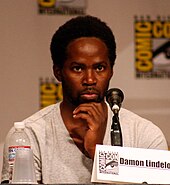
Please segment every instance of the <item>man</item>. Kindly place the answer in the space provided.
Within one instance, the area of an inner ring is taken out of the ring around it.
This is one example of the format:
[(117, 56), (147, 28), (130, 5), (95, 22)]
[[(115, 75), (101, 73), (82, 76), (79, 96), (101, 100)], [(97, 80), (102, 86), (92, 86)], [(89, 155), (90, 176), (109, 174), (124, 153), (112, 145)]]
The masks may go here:
[[(53, 63), (53, 69), (56, 79), (62, 83), (63, 95), (63, 101), (39, 111), (32, 116), (23, 121), (26, 123), (26, 131), (30, 139), (34, 155), (37, 178), (39, 182), (48, 184), (65, 183), (85, 184), (90, 182), (94, 155), (96, 144), (101, 144), (110, 145), (110, 130), (113, 115), (106, 102), (104, 97), (109, 85), (109, 82), (113, 74), (113, 68), (116, 56), (116, 46), (114, 37), (110, 28), (103, 22), (96, 17), (88, 16), (81, 16), (72, 19), (59, 28), (53, 36), (51, 44), (51, 51)], [(123, 146), (134, 147), (158, 149), (167, 149), (166, 141), (160, 129), (150, 122), (140, 117), (129, 111), (122, 108), (120, 111), (120, 121), (123, 138)], [(4, 162), (2, 176), (3, 181), (8, 179), (7, 149), (8, 138), (14, 130), (12, 128), (7, 137), (4, 153)]]

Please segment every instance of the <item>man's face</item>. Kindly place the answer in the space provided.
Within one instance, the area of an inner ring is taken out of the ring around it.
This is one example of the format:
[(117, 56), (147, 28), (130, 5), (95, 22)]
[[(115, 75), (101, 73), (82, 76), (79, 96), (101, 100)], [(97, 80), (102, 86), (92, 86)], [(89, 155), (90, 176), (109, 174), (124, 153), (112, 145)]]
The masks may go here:
[(108, 56), (108, 50), (104, 42), (96, 38), (92, 37), (83, 37), (75, 40), (70, 43), (67, 48), (67, 58), (62, 69), (60, 69), (60, 81), (62, 82), (63, 94), (63, 100), (76, 106), (83, 103), (92, 102), (99, 102), (103, 101), (105, 93), (108, 88), (110, 79), (113, 73)]

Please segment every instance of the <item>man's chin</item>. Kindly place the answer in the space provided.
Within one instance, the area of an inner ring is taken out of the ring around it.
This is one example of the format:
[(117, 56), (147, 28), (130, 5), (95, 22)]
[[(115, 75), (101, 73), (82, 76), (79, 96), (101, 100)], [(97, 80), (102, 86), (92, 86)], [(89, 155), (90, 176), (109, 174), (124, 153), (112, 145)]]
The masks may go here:
[(99, 103), (103, 100), (99, 99), (84, 99), (80, 101), (80, 104), (87, 103)]
[(97, 99), (81, 99), (83, 98), (76, 100), (72, 100), (72, 104), (76, 106), (79, 106), (80, 104), (89, 103), (99, 103), (103, 101), (104, 100), (99, 98)]

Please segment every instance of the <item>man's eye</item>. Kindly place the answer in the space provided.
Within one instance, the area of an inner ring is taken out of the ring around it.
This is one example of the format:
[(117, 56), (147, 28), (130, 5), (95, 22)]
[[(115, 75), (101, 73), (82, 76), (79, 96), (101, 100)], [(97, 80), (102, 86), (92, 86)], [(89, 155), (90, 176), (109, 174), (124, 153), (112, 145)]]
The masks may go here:
[(73, 69), (75, 72), (81, 72), (82, 71), (82, 67), (78, 66), (74, 66)]
[(96, 70), (99, 71), (103, 71), (105, 69), (104, 66), (100, 65), (96, 67)]

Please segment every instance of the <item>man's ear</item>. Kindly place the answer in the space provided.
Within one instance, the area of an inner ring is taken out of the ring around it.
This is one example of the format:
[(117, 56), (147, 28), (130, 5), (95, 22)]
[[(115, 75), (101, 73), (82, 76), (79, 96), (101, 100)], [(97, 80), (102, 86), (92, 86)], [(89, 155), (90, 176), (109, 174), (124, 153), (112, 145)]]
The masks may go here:
[(56, 78), (60, 83), (62, 78), (61, 75), (62, 77), (61, 72), (61, 68), (55, 65), (53, 65), (53, 73)]

